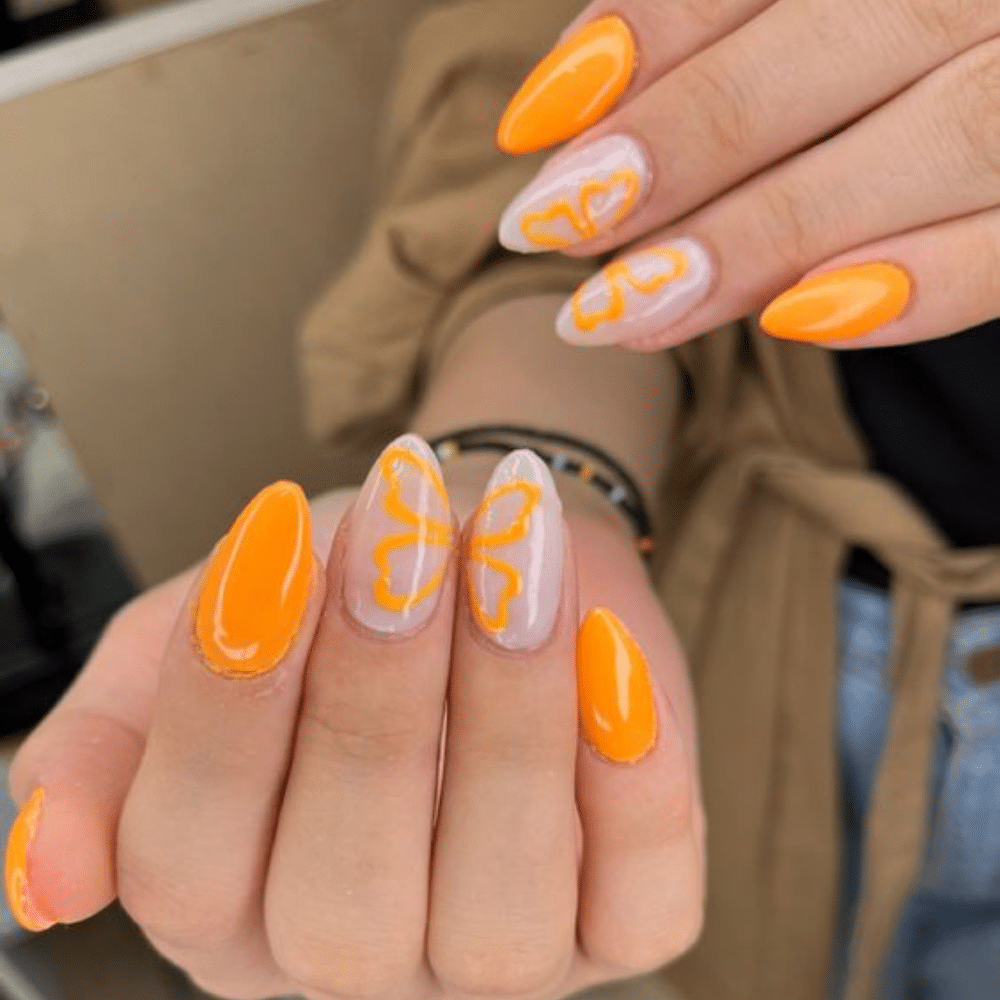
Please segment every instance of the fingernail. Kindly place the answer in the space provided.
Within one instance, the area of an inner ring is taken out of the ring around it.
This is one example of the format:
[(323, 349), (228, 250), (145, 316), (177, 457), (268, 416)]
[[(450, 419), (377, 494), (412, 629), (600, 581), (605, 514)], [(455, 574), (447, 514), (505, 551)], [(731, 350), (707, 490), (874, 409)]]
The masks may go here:
[(10, 909), (20, 924), (28, 931), (40, 932), (52, 927), (57, 921), (46, 915), (32, 896), (29, 873), (29, 853), (37, 832), (45, 796), (44, 789), (38, 786), (16, 818), (8, 839), (5, 863), (5, 883)]
[(911, 294), (911, 282), (907, 273), (898, 266), (883, 262), (876, 262), (847, 267), (808, 278), (776, 298), (765, 310), (760, 319), (761, 328), (775, 338), (809, 342), (835, 341), (860, 337), (898, 318), (906, 308)]
[(595, 608), (587, 614), (579, 630), (577, 647), (578, 693), (582, 727), (587, 740), (596, 751), (609, 760), (620, 763), (635, 763), (648, 753), (655, 744), (658, 729), (656, 709), (647, 661), (638, 643), (618, 617), (607, 608)]
[(510, 650), (529, 649), (541, 644), (551, 635), (561, 598), (563, 575), (563, 553), (562, 506), (548, 467), (531, 450), (512, 451), (495, 469), (471, 523), (466, 555), (467, 588), (472, 615), (484, 632), (499, 645)]
[(345, 602), (349, 612), (359, 623), (380, 633), (393, 634), (413, 631), (428, 621), (435, 610), (454, 541), (450, 503), (437, 459), (428, 445), (416, 435), (404, 435), (385, 448), (366, 480), (353, 511), (346, 548)]
[(273, 669), (287, 654), (303, 623), (312, 587), (313, 565), (310, 509), (301, 488), (291, 482), (278, 482), (260, 492), (246, 507), (214, 553), (207, 568), (196, 613), (195, 636), (203, 658), (212, 670), (228, 677), (254, 677)]
[(556, 46), (531, 72), (507, 108), (499, 126), (497, 140), (501, 149), (512, 154), (528, 153), (549, 147), (573, 137), (602, 119), (614, 106), (628, 87), (636, 69), (636, 45), (632, 32), (624, 20), (617, 16), (607, 16), (586, 24)]
[(502, 217), (499, 229), (500, 242), (509, 249), (524, 253), (563, 249), (610, 231), (632, 211), (647, 188), (650, 176), (645, 154), (637, 142), (625, 136), (608, 136), (544, 169), (539, 176), (514, 199)]
[(658, 334), (680, 319), (704, 298), (712, 284), (713, 266), (707, 251), (697, 242), (688, 238), (679, 238), (660, 245), (647, 247), (612, 262), (581, 286), (561, 310), (556, 321), (557, 332), (561, 338), (571, 343), (595, 346), (622, 342)]

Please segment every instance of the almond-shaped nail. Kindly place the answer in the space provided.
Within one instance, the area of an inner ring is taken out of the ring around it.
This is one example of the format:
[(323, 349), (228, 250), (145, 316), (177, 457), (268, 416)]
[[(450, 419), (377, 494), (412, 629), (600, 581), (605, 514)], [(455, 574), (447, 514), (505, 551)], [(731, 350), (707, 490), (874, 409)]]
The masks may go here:
[(5, 885), (11, 911), (20, 924), (27, 930), (34, 932), (43, 931), (53, 926), (57, 921), (45, 914), (32, 893), (30, 875), (30, 852), (41, 818), (45, 795), (43, 788), (37, 787), (16, 818), (8, 839), (5, 862)]
[(214, 672), (231, 677), (254, 677), (274, 669), (290, 649), (303, 624), (313, 583), (313, 562), (310, 509), (301, 488), (291, 482), (278, 482), (260, 492), (247, 506), (212, 555), (205, 573), (195, 617), (195, 637), (204, 661)]
[(701, 244), (690, 238), (678, 238), (659, 245), (648, 246), (612, 262), (581, 286), (561, 310), (556, 321), (558, 336), (571, 343), (595, 346), (625, 342), (658, 334), (682, 318), (704, 299), (713, 283), (713, 265), (710, 256)]
[(605, 758), (618, 763), (635, 763), (647, 754), (655, 744), (658, 728), (656, 708), (647, 661), (638, 643), (617, 615), (607, 608), (595, 608), (586, 615), (578, 633), (577, 654), (579, 708), (582, 728), (588, 743)]
[(548, 467), (532, 451), (518, 450), (509, 455), (495, 468), (478, 509), (471, 519), (465, 558), (468, 597), (473, 616), (485, 634), (503, 648), (514, 650), (531, 649), (543, 643), (552, 632), (562, 595), (564, 551), (562, 505)]
[(498, 128), (497, 143), (505, 152), (516, 154), (527, 153), (547, 148), (579, 134), (605, 117), (625, 92), (634, 74), (636, 66), (636, 44), (632, 31), (622, 18), (612, 15), (590, 22), (559, 43), (531, 72), (508, 106)]
[(344, 594), (346, 607), (355, 620), (374, 631), (387, 634), (409, 633), (425, 624), (435, 611), (455, 540), (449, 499), (435, 454), (423, 440), (412, 434), (397, 439), (384, 450), (372, 469), (360, 493), (351, 518), (346, 547)]
[(906, 309), (911, 293), (911, 281), (905, 270), (891, 263), (876, 262), (851, 266), (817, 275), (803, 281), (775, 299), (762, 314), (760, 324), (767, 333), (776, 338), (808, 342), (819, 342), (851, 339), (865, 335), (897, 319)]
[(514, 199), (502, 217), (499, 229), (500, 242), (509, 249), (524, 253), (559, 250), (594, 238), (610, 231), (633, 211), (648, 187), (650, 172), (644, 152), (636, 141), (626, 136), (613, 135), (600, 140), (544, 168), (535, 180)]

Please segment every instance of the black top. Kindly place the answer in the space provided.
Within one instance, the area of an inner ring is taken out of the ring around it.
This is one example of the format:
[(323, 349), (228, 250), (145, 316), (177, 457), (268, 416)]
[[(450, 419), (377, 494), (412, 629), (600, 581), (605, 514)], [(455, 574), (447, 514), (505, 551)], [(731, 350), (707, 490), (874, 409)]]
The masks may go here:
[[(836, 352), (846, 401), (870, 448), (874, 469), (895, 478), (920, 504), (952, 543), (958, 547), (1000, 545), (1000, 319), (946, 338), (909, 345)], [(850, 572), (874, 583), (870, 561), (854, 555)]]

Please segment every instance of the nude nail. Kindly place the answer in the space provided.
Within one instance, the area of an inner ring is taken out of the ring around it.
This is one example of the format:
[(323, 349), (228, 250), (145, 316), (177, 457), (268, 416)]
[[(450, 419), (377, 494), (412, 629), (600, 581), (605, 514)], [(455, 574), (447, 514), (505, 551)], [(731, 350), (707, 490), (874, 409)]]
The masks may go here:
[(465, 556), (468, 597), (473, 617), (485, 633), (500, 646), (510, 650), (529, 649), (542, 644), (552, 633), (562, 593), (564, 550), (562, 506), (548, 466), (529, 450), (511, 452), (495, 469), (472, 521)]
[(5, 885), (10, 908), (16, 919), (27, 931), (40, 932), (54, 925), (56, 921), (42, 911), (32, 893), (30, 875), (30, 851), (37, 833), (45, 797), (44, 789), (37, 787), (18, 815), (9, 835), (5, 861)]
[(499, 227), (500, 242), (509, 249), (524, 253), (563, 249), (594, 238), (611, 230), (632, 212), (648, 188), (650, 173), (645, 154), (638, 142), (626, 136), (614, 135), (600, 140), (543, 168), (539, 176), (514, 199), (504, 214)]
[(710, 257), (702, 245), (690, 238), (678, 238), (662, 244), (645, 247), (611, 263), (582, 285), (561, 310), (555, 323), (559, 336), (570, 343), (596, 346), (629, 341), (662, 333), (702, 301), (711, 288), (714, 268)]
[(422, 439), (410, 433), (391, 443), (383, 452), (366, 479), (353, 512), (347, 541), (344, 590), (346, 607), (355, 620), (375, 631), (386, 634), (409, 633), (427, 622), (436, 608), (454, 541), (450, 503), (435, 454)]

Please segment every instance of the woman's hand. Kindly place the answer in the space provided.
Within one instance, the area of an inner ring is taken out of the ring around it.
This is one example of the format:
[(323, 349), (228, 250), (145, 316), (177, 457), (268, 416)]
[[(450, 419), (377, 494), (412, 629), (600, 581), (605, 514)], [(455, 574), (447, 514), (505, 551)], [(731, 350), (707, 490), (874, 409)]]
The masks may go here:
[(590, 5), (517, 94), (501, 124), (499, 142), (509, 152), (529, 152), (572, 138), (510, 206), (500, 228), (504, 244), (523, 253), (552, 249), (591, 255), (638, 242), (580, 289), (558, 316), (561, 337), (578, 344), (622, 343), (645, 350), (672, 345), (760, 309), (791, 285), (764, 313), (761, 325), (775, 337), (824, 343), (839, 348), (876, 346), (934, 338), (977, 325), (1000, 313), (1000, 4), (985, 0), (598, 0)]
[[(18, 914), (32, 928), (83, 919), (118, 896), (157, 948), (208, 991), (235, 999), (304, 992), (310, 998), (488, 996), (559, 997), (594, 983), (655, 968), (689, 947), (699, 931), (703, 889), (703, 827), (695, 766), (693, 719), (681, 654), (633, 548), (614, 525), (588, 513), (572, 514), (572, 541), (548, 469), (529, 453), (515, 453), (499, 465), (476, 512), (460, 532), (434, 457), (421, 440), (409, 435), (386, 449), (359, 495), (340, 493), (316, 503), (313, 524), (298, 488), (280, 483), (257, 496), (205, 565), (151, 592), (121, 612), (75, 686), (23, 746), (12, 771), (13, 792), (23, 808), (8, 854), (7, 882)], [(577, 640), (580, 599), (617, 609), (637, 639), (608, 610), (589, 614)]]

